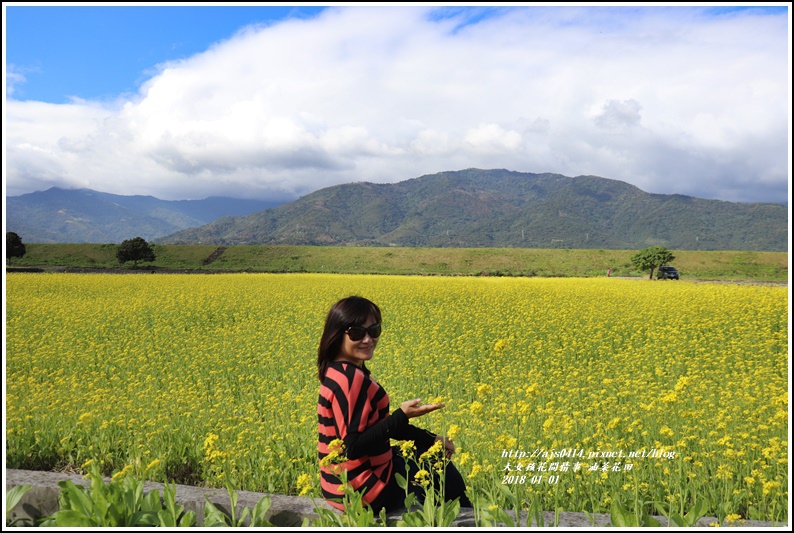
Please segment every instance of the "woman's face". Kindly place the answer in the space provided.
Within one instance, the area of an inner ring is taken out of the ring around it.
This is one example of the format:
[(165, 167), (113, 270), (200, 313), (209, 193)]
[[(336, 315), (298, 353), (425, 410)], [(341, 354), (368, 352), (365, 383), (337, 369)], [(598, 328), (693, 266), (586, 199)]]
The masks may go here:
[[(367, 332), (363, 338), (357, 341), (352, 340), (347, 332), (343, 332), (343, 340), (339, 354), (335, 360), (338, 361), (346, 361), (354, 364), (360, 367), (367, 361), (372, 359), (378, 340), (377, 338), (373, 339)], [(362, 326), (368, 328), (378, 322), (371, 315)]]

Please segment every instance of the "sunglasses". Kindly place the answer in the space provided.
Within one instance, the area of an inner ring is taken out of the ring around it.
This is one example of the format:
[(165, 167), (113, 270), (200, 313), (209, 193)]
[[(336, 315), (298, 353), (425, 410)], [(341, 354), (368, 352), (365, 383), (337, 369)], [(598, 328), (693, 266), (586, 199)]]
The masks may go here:
[(345, 330), (351, 341), (360, 341), (368, 334), (373, 339), (377, 339), (381, 333), (381, 323), (371, 325), (367, 328), (360, 326), (350, 326)]

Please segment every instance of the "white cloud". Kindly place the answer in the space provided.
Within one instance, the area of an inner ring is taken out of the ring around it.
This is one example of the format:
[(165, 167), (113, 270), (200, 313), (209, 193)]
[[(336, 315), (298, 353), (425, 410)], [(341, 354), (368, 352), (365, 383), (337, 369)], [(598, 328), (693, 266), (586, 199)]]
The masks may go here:
[(74, 101), (67, 106), (15, 101), (11, 89), (6, 107), (7, 193), (13, 195), (53, 186), (82, 186), (119, 194), (149, 194), (168, 199), (232, 196), (299, 195), (332, 184), (355, 181), (399, 181), (429, 173), (473, 167), (573, 175), (590, 174), (626, 181), (650, 192), (677, 193), (736, 201), (787, 201), (788, 184), (788, 123), (791, 112), (786, 16), (744, 15), (713, 17), (691, 8), (530, 8), (505, 11), (467, 26), (460, 18), (431, 16), (431, 9), (402, 7), (331, 8), (312, 20), (291, 20), (267, 27), (249, 27), (197, 56), (159, 66), (134, 98), (108, 104)]
[(503, 153), (508, 154), (520, 148), (522, 141), (522, 137), (518, 132), (511, 130), (507, 130), (497, 124), (483, 124), (468, 131), (464, 140), (475, 152), (492, 153)]
[(617, 129), (635, 126), (640, 124), (641, 120), (641, 106), (636, 100), (628, 100), (620, 102), (611, 99), (609, 102), (605, 103), (601, 113), (595, 117), (595, 124), (600, 127), (606, 129)]
[(7, 65), (6, 68), (5, 78), (6, 84), (6, 94), (11, 97), (15, 92), (17, 86), (25, 83), (26, 77), (23, 72), (18, 71), (14, 65)]

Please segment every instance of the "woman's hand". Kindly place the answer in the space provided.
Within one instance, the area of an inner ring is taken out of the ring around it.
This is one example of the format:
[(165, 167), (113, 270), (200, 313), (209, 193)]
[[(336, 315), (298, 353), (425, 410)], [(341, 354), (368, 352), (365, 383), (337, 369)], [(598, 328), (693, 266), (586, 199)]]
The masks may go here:
[(421, 399), (415, 399), (413, 400), (409, 400), (401, 404), (400, 408), (406, 415), (408, 419), (409, 419), (421, 416), (444, 407), (446, 405), (442, 403), (436, 404), (421, 405)]

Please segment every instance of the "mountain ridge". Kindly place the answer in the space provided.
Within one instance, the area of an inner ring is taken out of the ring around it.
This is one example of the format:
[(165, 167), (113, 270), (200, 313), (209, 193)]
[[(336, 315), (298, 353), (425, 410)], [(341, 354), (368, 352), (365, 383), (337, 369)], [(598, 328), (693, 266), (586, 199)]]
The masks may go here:
[(639, 249), (653, 245), (692, 250), (788, 251), (788, 211), (786, 205), (763, 203), (737, 203), (672, 194), (647, 193), (632, 184), (592, 175), (569, 177), (552, 173), (525, 173), (502, 169), (466, 169), (425, 175), (394, 183), (353, 182), (327, 187), (286, 203), (213, 197), (203, 200), (166, 201), (150, 196), (122, 196), (85, 189), (52, 189), (6, 199), (7, 231), (16, 231), (25, 242), (56, 243), (113, 243), (137, 236), (159, 244), (270, 245), (392, 246), (430, 247)]
[(6, 230), (16, 232), (25, 242), (44, 243), (116, 243), (137, 236), (150, 240), (189, 228), (205, 225), (223, 216), (241, 216), (279, 205), (279, 202), (213, 197), (201, 200), (161, 200), (149, 195), (124, 196), (87, 189), (64, 189), (53, 187), (46, 190), (6, 198)]
[(535, 174), (499, 169), (467, 169), (426, 175), (395, 183), (383, 184), (360, 182), (337, 185), (318, 190), (290, 203), (242, 217), (227, 217), (201, 227), (192, 228), (158, 239), (162, 244), (207, 244), (226, 245), (259, 244), (454, 247), (507, 247), (638, 249), (654, 245), (680, 249), (784, 251), (788, 249), (788, 207), (777, 204), (744, 204), (685, 196), (649, 193), (624, 182), (596, 176), (568, 177), (553, 173)]

